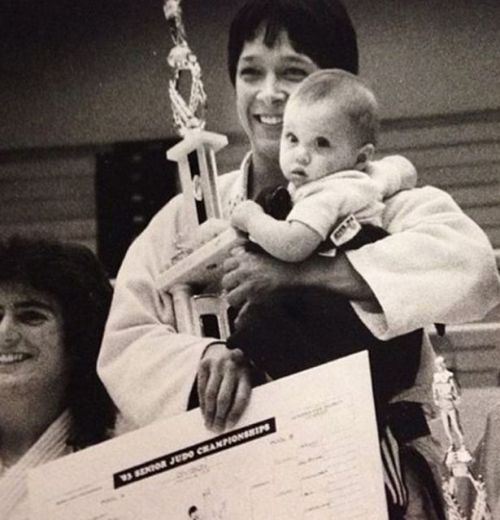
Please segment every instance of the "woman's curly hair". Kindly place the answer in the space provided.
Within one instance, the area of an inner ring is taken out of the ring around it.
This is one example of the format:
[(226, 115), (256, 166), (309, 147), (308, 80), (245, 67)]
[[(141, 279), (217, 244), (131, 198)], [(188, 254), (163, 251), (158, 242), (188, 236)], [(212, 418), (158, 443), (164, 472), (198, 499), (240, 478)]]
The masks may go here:
[(74, 449), (80, 449), (106, 439), (114, 425), (116, 411), (112, 401), (97, 375), (96, 364), (112, 296), (112, 288), (107, 276), (98, 260), (88, 248), (79, 245), (63, 243), (55, 240), (26, 238), (16, 236), (0, 241), (0, 283), (16, 282), (51, 296), (57, 301), (61, 308), (63, 323), (63, 344), (69, 360), (69, 384), (65, 398), (73, 421), (72, 433), (68, 442)]

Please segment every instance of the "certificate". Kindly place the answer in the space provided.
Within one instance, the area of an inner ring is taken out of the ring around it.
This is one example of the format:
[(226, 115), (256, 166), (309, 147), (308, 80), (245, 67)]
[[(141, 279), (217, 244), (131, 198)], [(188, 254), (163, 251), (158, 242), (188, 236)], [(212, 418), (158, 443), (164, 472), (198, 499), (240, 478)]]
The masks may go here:
[(249, 408), (234, 429), (216, 435), (205, 428), (198, 409), (129, 433), (37, 468), (30, 473), (28, 480), (32, 518), (39, 520), (187, 520), (316, 520), (387, 519), (383, 481), (367, 353), (363, 352), (254, 388)]

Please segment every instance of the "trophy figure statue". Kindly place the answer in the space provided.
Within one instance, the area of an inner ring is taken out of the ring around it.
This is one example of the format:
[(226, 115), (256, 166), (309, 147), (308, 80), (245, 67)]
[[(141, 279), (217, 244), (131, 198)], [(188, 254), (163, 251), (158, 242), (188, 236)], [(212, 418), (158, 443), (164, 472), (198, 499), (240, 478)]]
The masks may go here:
[(470, 513), (470, 520), (491, 520), (491, 515), (486, 500), (486, 489), (481, 476), (475, 477), (470, 468), (473, 458), (466, 446), (457, 406), (460, 398), (458, 388), (453, 373), (447, 369), (443, 356), (437, 356), (435, 362), (435, 369), (432, 386), (434, 402), (439, 410), (445, 434), (449, 443), (444, 460), (445, 474), (443, 478), (442, 487), (446, 510), (448, 520), (467, 520), (467, 516), (459, 502), (458, 493), (458, 485), (468, 483), (472, 486), (475, 497), (474, 504)]
[[(214, 154), (228, 143), (226, 136), (205, 130), (206, 96), (202, 80), (201, 70), (197, 58), (188, 45), (182, 19), (181, 0), (165, 0), (164, 11), (174, 45), (166, 61), (173, 70), (173, 77), (169, 82), (169, 93), (173, 114), (174, 125), (182, 140), (167, 151), (167, 159), (177, 162), (183, 196), (183, 207), (184, 215), (182, 235), (177, 237), (178, 253), (160, 276), (157, 285), (158, 291), (171, 293), (178, 331), (206, 336), (211, 334), (224, 339), (229, 335), (228, 307), (222, 295), (193, 294), (196, 288), (207, 285), (220, 275), (220, 265), (238, 239), (238, 233), (232, 228), (223, 231), (193, 250), (188, 246), (190, 237), (194, 236), (201, 225), (222, 218), (222, 212), (216, 184), (217, 168)], [(181, 94), (181, 83), (184, 78), (190, 83), (187, 101)]]

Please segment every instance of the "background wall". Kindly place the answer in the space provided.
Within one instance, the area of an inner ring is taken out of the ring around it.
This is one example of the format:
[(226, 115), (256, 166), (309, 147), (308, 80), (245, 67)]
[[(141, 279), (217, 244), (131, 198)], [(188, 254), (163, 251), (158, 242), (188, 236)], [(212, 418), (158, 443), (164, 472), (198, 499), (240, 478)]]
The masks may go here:
[[(85, 0), (2, 0), (0, 12), (0, 237), (12, 233), (47, 233), (96, 248), (96, 205), (95, 182), (96, 159), (115, 151), (114, 143), (152, 141), (158, 146), (173, 135), (167, 88), (169, 71), (165, 61), (171, 44), (160, 0), (108, 0), (100, 2)], [(435, 184), (449, 191), (469, 215), (486, 231), (494, 246), (500, 251), (500, 30), (500, 2), (496, 0), (345, 0), (358, 31), (362, 74), (371, 81), (381, 101), (384, 120), (380, 153), (404, 153), (417, 165), (421, 184)], [(225, 46), (228, 24), (242, 0), (183, 0), (184, 13), (190, 43), (202, 66), (209, 100), (208, 128), (230, 135), (230, 146), (218, 154), (221, 172), (236, 165), (246, 147), (234, 113), (233, 93), (225, 69)], [(441, 347), (450, 354), (450, 361), (470, 384), (497, 384), (499, 379), (500, 312), (495, 312), (481, 325), (449, 331), (454, 350), (443, 341)], [(131, 164), (142, 161), (141, 153), (131, 152), (127, 159)], [(110, 196), (109, 206), (119, 202)]]
[[(168, 67), (165, 62), (170, 42), (160, 0), (107, 0), (103, 2), (84, 0), (53, 0), (46, 2), (31, 0), (4, 0), (1, 7), (0, 102), (0, 149), (90, 144), (127, 140), (163, 138), (171, 134), (170, 111), (167, 96)], [(358, 30), (362, 72), (373, 84), (380, 97), (385, 117), (391, 119), (496, 109), (500, 108), (500, 2), (493, 0), (472, 2), (465, 0), (346, 0), (347, 5)], [(212, 129), (235, 133), (238, 129), (232, 105), (233, 94), (225, 70), (225, 42), (229, 20), (241, 0), (183, 0), (185, 18), (190, 41), (203, 67), (210, 104), (209, 122)]]

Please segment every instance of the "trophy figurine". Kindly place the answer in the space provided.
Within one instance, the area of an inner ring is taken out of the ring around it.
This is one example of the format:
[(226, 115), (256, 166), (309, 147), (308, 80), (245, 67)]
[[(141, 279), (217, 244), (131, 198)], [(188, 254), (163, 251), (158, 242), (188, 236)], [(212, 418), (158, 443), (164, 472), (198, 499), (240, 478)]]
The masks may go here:
[[(182, 236), (176, 238), (179, 252), (159, 278), (157, 287), (159, 291), (171, 293), (178, 332), (226, 338), (229, 334), (228, 307), (222, 295), (193, 294), (197, 287), (206, 286), (220, 275), (220, 265), (238, 239), (238, 233), (230, 227), (193, 251), (183, 244), (190, 242), (185, 238), (194, 236), (201, 225), (223, 217), (216, 183), (217, 171), (215, 153), (227, 144), (226, 136), (205, 130), (206, 95), (197, 58), (188, 45), (182, 19), (180, 0), (167, 0), (164, 5), (164, 12), (174, 45), (169, 54), (167, 61), (173, 72), (173, 77), (169, 82), (169, 95), (173, 113), (174, 125), (182, 140), (167, 151), (167, 159), (177, 162), (183, 196), (184, 218)], [(181, 95), (181, 81), (187, 77), (190, 84), (188, 101)]]
[(442, 487), (446, 510), (448, 520), (468, 520), (458, 498), (458, 487), (460, 483), (464, 484), (469, 483), (475, 494), (475, 499), (470, 516), (470, 520), (491, 520), (491, 515), (486, 500), (486, 491), (484, 483), (481, 477), (475, 477), (470, 468), (473, 458), (466, 446), (457, 406), (460, 397), (453, 373), (447, 369), (443, 356), (437, 356), (435, 362), (435, 369), (432, 386), (434, 402), (439, 410), (445, 434), (449, 443), (444, 460), (445, 474), (443, 478)]

